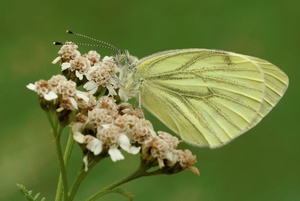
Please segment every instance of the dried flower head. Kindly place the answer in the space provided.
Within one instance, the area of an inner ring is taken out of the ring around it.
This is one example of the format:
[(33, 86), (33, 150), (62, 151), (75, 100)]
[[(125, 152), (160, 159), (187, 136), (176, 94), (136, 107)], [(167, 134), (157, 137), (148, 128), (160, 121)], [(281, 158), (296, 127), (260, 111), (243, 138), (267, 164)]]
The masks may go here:
[(40, 80), (32, 84), (27, 84), (27, 88), (34, 91), (38, 94), (40, 102), (41, 107), (46, 111), (50, 110), (54, 110), (61, 115), (64, 115), (59, 117), (62, 121), (66, 121), (63, 116), (68, 116), (65, 118), (69, 118), (69, 113), (60, 113), (64, 110), (67, 111), (71, 111), (79, 109), (77, 104), (80, 104), (80, 109), (83, 110), (90, 107), (95, 101), (94, 97), (87, 95), (86, 92), (82, 92), (78, 91), (76, 87), (76, 83), (70, 80), (67, 80), (65, 76), (59, 75), (55, 75), (48, 81), (44, 80)]
[(81, 80), (85, 77), (84, 76), (89, 70), (91, 66), (90, 65), (90, 61), (86, 58), (82, 56), (76, 56), (76, 57), (68, 62), (65, 62), (61, 64), (61, 70), (64, 71), (68, 70), (69, 71), (74, 73), (75, 72), (76, 77), (80, 80)]
[(86, 58), (90, 61), (90, 66), (93, 66), (100, 61), (101, 56), (96, 51), (92, 50), (90, 51), (86, 54), (81, 55)]
[(77, 45), (72, 43), (73, 42), (70, 42), (65, 45), (64, 44), (58, 52), (59, 56), (52, 62), (54, 64), (61, 60), (63, 62), (61, 63), (68, 62), (74, 59), (75, 57), (80, 56), (80, 52), (78, 50), (77, 51), (78, 47)]
[(99, 87), (107, 87), (110, 91), (110, 95), (116, 95), (113, 85), (115, 85), (116, 74), (118, 69), (117, 68), (116, 64), (112, 57), (106, 57), (108, 56), (104, 57), (102, 61), (95, 63), (95, 65), (90, 68), (86, 74), (86, 76), (88, 81), (84, 86), (84, 88), (93, 94), (97, 91)]

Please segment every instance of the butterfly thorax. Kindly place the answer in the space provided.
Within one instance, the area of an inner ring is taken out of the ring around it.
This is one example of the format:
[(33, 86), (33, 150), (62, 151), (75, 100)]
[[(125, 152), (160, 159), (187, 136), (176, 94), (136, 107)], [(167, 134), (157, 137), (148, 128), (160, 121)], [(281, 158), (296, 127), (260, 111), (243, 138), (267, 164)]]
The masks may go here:
[(119, 85), (120, 83), (119, 91), (119, 95), (122, 100), (125, 101), (133, 97), (136, 97), (139, 91), (140, 83), (139, 79), (136, 77), (136, 73), (137, 69), (136, 64), (138, 60), (137, 57), (131, 56), (127, 50), (126, 50), (122, 53), (120, 53), (116, 55), (115, 60), (119, 69)]

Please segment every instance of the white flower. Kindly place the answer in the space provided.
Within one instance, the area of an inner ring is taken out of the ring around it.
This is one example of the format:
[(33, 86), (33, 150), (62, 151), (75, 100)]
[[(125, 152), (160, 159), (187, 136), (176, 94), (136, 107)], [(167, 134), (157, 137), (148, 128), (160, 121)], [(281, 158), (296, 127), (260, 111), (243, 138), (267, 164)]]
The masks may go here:
[(108, 90), (109, 91), (108, 96), (116, 96), (117, 94), (114, 88), (111, 84), (107, 85), (106, 87)]
[(70, 97), (69, 100), (72, 106), (76, 109), (78, 109), (76, 100), (72, 97)]
[(98, 87), (97, 83), (92, 80), (91, 80), (87, 82), (83, 85), (84, 88), (92, 94), (93, 94), (97, 91)]
[(109, 154), (113, 162), (120, 161), (118, 160), (123, 160), (124, 158), (124, 157), (121, 152), (117, 147), (110, 147), (109, 151), (108, 149), (108, 154)]
[(119, 87), (118, 94), (121, 100), (127, 102), (129, 100), (128, 93), (127, 94), (122, 86), (120, 89)]
[(48, 92), (50, 93), (44, 94), (44, 96), (45, 100), (50, 101), (58, 98), (57, 94), (52, 91)]
[(34, 84), (30, 83), (27, 85), (26, 86), (27, 88), (33, 91), (36, 91), (36, 86)]
[(88, 155), (86, 155), (83, 157), (83, 161), (85, 165), (85, 172), (89, 171), (88, 170)]
[(54, 59), (54, 60), (50, 63), (55, 64), (62, 59), (59, 55), (58, 57)]
[(85, 75), (77, 70), (75, 72), (76, 77), (80, 79), (78, 80), (82, 80), (83, 79), (83, 75)]
[(61, 64), (61, 71), (63, 71), (71, 67), (71, 64), (69, 62), (65, 62)]
[(78, 91), (76, 91), (76, 95), (79, 99), (80, 97), (87, 105), (89, 101), (90, 100), (88, 96), (86, 95), (87, 94), (81, 91), (76, 90)]
[(131, 144), (129, 138), (128, 139), (127, 135), (123, 134), (121, 134), (118, 139), (119, 144), (122, 149), (127, 152), (133, 154), (135, 154), (139, 153), (141, 147), (139, 147), (131, 146)]
[(75, 141), (76, 141), (81, 144), (86, 144), (86, 148), (89, 150), (95, 154), (93, 155), (98, 155), (101, 153), (102, 149), (102, 142), (98, 139), (90, 135), (84, 135), (81, 133), (83, 128), (84, 123), (74, 123), (72, 126), (73, 137)]
[(73, 132), (73, 136), (74, 140), (81, 144), (85, 142), (85, 135), (81, 134), (83, 133), (78, 132), (74, 132), (74, 129)]
[(96, 138), (92, 136), (88, 135), (84, 135), (79, 132), (74, 132), (73, 135), (74, 140), (81, 144), (85, 143), (87, 149), (94, 153), (94, 155), (99, 155), (102, 151), (102, 142)]
[(58, 96), (55, 92), (43, 89), (39, 88), (34, 84), (30, 83), (31, 84), (26, 85), (27, 88), (31, 90), (36, 92), (44, 97), (45, 100), (50, 101), (58, 98)]
[(97, 155), (101, 153), (102, 149), (102, 145), (101, 141), (96, 138), (92, 138), (88, 143), (86, 147), (88, 149), (94, 153), (94, 155)]

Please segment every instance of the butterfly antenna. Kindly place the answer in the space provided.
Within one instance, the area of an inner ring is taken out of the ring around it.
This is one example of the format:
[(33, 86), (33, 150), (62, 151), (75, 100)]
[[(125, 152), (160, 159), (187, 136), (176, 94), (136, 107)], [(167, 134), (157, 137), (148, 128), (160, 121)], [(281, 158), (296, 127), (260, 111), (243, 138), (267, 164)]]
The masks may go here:
[(79, 43), (75, 42), (53, 42), (54, 45), (73, 45), (71, 44), (76, 45), (82, 46), (97, 47), (109, 49), (116, 51), (120, 51), (117, 49), (113, 48), (109, 46), (94, 44)]
[(105, 45), (95, 45), (83, 44), (77, 43), (75, 44), (89, 46), (101, 47), (111, 49), (119, 53), (121, 52), (120, 49), (119, 49), (111, 44), (108, 43), (104, 41), (93, 38), (79, 33), (77, 33), (69, 30), (65, 31), (69, 34), (71, 34), (81, 37), (86, 38), (90, 40), (92, 40), (103, 44)]

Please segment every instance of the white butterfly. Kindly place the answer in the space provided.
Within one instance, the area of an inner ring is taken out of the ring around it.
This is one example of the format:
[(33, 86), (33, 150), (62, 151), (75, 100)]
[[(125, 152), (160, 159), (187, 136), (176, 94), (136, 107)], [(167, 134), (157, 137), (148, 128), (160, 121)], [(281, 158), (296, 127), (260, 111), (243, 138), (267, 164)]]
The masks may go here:
[(224, 145), (253, 127), (274, 107), (286, 91), (288, 84), (288, 78), (286, 74), (277, 67), (269, 62), (261, 59), (231, 52), (205, 49), (180, 49), (160, 52), (141, 59), (136, 62), (128, 53), (116, 57), (116, 61), (120, 61), (120, 57), (125, 58), (128, 62), (119, 62), (122, 66), (120, 75), (120, 79), (126, 93), (129, 94), (133, 92), (139, 91), (142, 105), (173, 131), (181, 136), (183, 140), (191, 144), (198, 146), (215, 148)]

